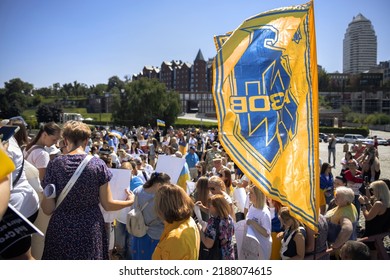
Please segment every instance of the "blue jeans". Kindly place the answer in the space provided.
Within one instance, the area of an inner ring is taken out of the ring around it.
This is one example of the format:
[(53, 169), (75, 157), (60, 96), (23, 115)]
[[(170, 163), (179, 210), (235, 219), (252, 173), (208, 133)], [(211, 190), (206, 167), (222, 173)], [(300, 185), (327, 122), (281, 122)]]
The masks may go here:
[(328, 148), (328, 163), (331, 164), (331, 155), (333, 155), (333, 166), (335, 166), (336, 158), (336, 149), (334, 148)]

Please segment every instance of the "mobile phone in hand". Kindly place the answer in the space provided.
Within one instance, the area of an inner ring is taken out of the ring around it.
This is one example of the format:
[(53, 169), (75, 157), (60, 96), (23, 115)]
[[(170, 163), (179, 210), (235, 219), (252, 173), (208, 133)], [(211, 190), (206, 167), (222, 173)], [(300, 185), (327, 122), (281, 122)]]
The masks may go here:
[(18, 126), (9, 126), (8, 125), (0, 127), (0, 139), (2, 142), (3, 143), (8, 141), (15, 133), (19, 131), (20, 127)]

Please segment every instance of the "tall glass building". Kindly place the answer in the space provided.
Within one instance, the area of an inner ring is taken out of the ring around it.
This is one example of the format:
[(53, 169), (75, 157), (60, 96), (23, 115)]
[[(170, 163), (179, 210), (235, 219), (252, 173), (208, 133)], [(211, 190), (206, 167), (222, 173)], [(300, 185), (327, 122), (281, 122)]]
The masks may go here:
[(349, 24), (344, 37), (343, 44), (343, 73), (353, 73), (351, 74), (361, 73), (368, 70), (372, 67), (376, 66), (377, 62), (377, 38), (373, 27), (370, 20), (369, 20), (359, 13)]

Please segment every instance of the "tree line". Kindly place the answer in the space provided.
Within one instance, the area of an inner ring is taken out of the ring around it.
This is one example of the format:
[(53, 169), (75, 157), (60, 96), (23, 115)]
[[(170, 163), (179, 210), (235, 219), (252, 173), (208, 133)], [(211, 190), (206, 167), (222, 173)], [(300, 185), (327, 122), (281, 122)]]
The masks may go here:
[(112, 122), (116, 124), (127, 125), (143, 125), (155, 123), (156, 119), (161, 119), (165, 121), (167, 126), (174, 123), (181, 110), (179, 94), (175, 91), (167, 90), (164, 84), (155, 79), (149, 79), (145, 78), (131, 82), (127, 78), (124, 82), (116, 76), (109, 78), (107, 84), (99, 84), (90, 86), (76, 81), (72, 83), (66, 83), (62, 85), (55, 83), (51, 86), (36, 89), (31, 83), (25, 82), (18, 78), (11, 79), (10, 81), (4, 83), (4, 88), (0, 88), (0, 119), (5, 119), (15, 116), (22, 115), (25, 110), (32, 109), (36, 109), (35, 114), (37, 123), (52, 121), (59, 122), (61, 113), (64, 112), (64, 105), (66, 101), (73, 100), (77, 103), (77, 100), (84, 100), (90, 98), (101, 98), (108, 94), (113, 97), (112, 114)]

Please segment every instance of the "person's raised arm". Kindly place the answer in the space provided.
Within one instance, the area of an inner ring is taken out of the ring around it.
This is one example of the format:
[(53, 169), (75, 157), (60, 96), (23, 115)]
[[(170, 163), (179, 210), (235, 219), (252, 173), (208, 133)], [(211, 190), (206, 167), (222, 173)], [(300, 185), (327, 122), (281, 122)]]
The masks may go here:
[(265, 237), (269, 237), (270, 234), (268, 233), (266, 229), (255, 221), (250, 219), (247, 220), (247, 225), (253, 226), (251, 227), (253, 228), (263, 236)]
[(134, 194), (130, 191), (127, 189), (125, 189), (127, 196), (126, 200), (122, 201), (123, 200), (114, 200), (112, 197), (111, 189), (109, 183), (105, 183), (107, 184), (102, 185), (99, 190), (99, 198), (104, 210), (109, 211), (115, 211), (123, 209), (123, 208), (131, 206), (134, 202)]
[(361, 206), (362, 212), (364, 216), (366, 221), (369, 221), (376, 217), (378, 215), (381, 208), (381, 202), (375, 202), (373, 206), (368, 208), (366, 204), (362, 204)]

